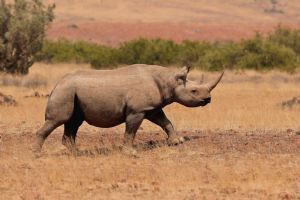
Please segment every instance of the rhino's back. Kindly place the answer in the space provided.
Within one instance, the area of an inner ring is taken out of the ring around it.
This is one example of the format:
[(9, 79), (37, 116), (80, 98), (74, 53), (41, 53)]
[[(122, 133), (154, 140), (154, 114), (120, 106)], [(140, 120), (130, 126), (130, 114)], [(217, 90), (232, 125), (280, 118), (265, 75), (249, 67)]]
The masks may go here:
[(171, 71), (170, 70), (164, 67), (155, 65), (137, 64), (134, 65), (126, 66), (114, 69), (106, 70), (92, 70), (78, 71), (72, 74), (71, 76), (76, 76), (94, 78), (104, 77), (106, 78), (115, 77), (132, 78), (132, 76), (142, 77), (151, 76), (156, 75), (154, 74), (168, 73)]
[(91, 99), (100, 98), (106, 101), (114, 99), (119, 96), (127, 95), (131, 91), (136, 91), (147, 92), (155, 87), (155, 83), (153, 77), (155, 72), (163, 67), (147, 65), (134, 65), (111, 70), (100, 70), (80, 71), (73, 74), (68, 77), (70, 86), (75, 86), (76, 92), (79, 97)]

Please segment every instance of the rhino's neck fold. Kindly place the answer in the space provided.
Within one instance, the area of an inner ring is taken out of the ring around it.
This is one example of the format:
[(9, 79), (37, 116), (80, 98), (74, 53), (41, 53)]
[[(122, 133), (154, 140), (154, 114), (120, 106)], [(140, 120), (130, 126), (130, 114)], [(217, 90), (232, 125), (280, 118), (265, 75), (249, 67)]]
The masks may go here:
[(155, 82), (160, 92), (161, 97), (162, 101), (161, 103), (163, 107), (174, 102), (174, 89), (172, 85), (171, 81), (169, 77), (162, 77), (162, 75), (157, 75), (159, 76), (154, 77)]

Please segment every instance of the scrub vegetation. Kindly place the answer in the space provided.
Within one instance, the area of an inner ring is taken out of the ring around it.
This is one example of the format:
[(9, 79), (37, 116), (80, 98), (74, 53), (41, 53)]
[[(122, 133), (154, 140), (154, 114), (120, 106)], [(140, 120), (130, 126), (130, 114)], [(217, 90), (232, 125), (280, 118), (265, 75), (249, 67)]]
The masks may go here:
[(115, 48), (81, 41), (70, 41), (63, 39), (55, 41), (45, 41), (42, 51), (38, 54), (37, 59), (40, 61), (44, 61), (56, 63), (65, 62), (89, 63), (96, 69), (111, 67), (124, 64), (134, 64), (138, 63), (164, 65), (165, 66), (175, 65), (180, 66), (187, 63), (192, 64), (195, 68), (203, 70), (214, 71), (226, 69), (234, 69), (238, 70), (245, 69), (264, 70), (277, 69), (290, 72), (294, 71), (300, 64), (300, 30), (294, 30), (285, 28), (278, 26), (274, 31), (265, 36), (263, 36), (258, 33), (252, 38), (242, 40), (238, 42), (228, 41), (217, 42), (195, 41), (191, 41), (187, 40), (180, 43), (176, 43), (170, 40), (158, 39), (149, 39), (141, 38), (126, 42)]

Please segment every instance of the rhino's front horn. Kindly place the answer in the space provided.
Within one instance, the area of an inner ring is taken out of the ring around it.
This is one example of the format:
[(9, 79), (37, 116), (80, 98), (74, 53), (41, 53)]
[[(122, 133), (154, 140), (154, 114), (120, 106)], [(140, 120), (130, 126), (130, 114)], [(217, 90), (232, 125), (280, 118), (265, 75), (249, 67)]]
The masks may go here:
[(216, 80), (213, 81), (209, 83), (206, 84), (208, 85), (206, 85), (209, 91), (213, 90), (219, 82), (221, 79), (224, 73), (224, 71), (223, 71)]

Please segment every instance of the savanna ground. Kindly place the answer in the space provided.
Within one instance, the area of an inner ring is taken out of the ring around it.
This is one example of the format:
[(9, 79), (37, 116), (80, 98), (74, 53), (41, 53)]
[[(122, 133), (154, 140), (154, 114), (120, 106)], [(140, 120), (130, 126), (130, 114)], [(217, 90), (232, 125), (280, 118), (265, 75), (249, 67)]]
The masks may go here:
[[(187, 108), (174, 104), (164, 109), (181, 136), (184, 136), (187, 140), (184, 144), (170, 147), (165, 144), (165, 135), (161, 129), (145, 121), (138, 132), (135, 142), (138, 153), (137, 157), (129, 156), (119, 151), (123, 136), (123, 125), (108, 129), (101, 129), (84, 124), (79, 130), (77, 142), (80, 154), (74, 158), (62, 145), (61, 140), (63, 130), (60, 126), (49, 137), (44, 146), (42, 156), (36, 159), (31, 152), (36, 130), (42, 125), (47, 98), (34, 95), (35, 91), (44, 96), (49, 93), (58, 79), (68, 72), (84, 68), (88, 70), (88, 65), (75, 65), (68, 64), (50, 65), (38, 63), (31, 68), (29, 75), (22, 77), (0, 76), (0, 91), (15, 98), (18, 106), (0, 106), (0, 199), (195, 199), (300, 199), (300, 107), (282, 108), (282, 102), (300, 94), (300, 72), (292, 75), (279, 72), (259, 73), (250, 71), (242, 72), (233, 72), (227, 71), (222, 81), (212, 93), (212, 103), (203, 108)], [(202, 72), (192, 71), (191, 78), (200, 78)], [(205, 81), (216, 75), (205, 73)]]

